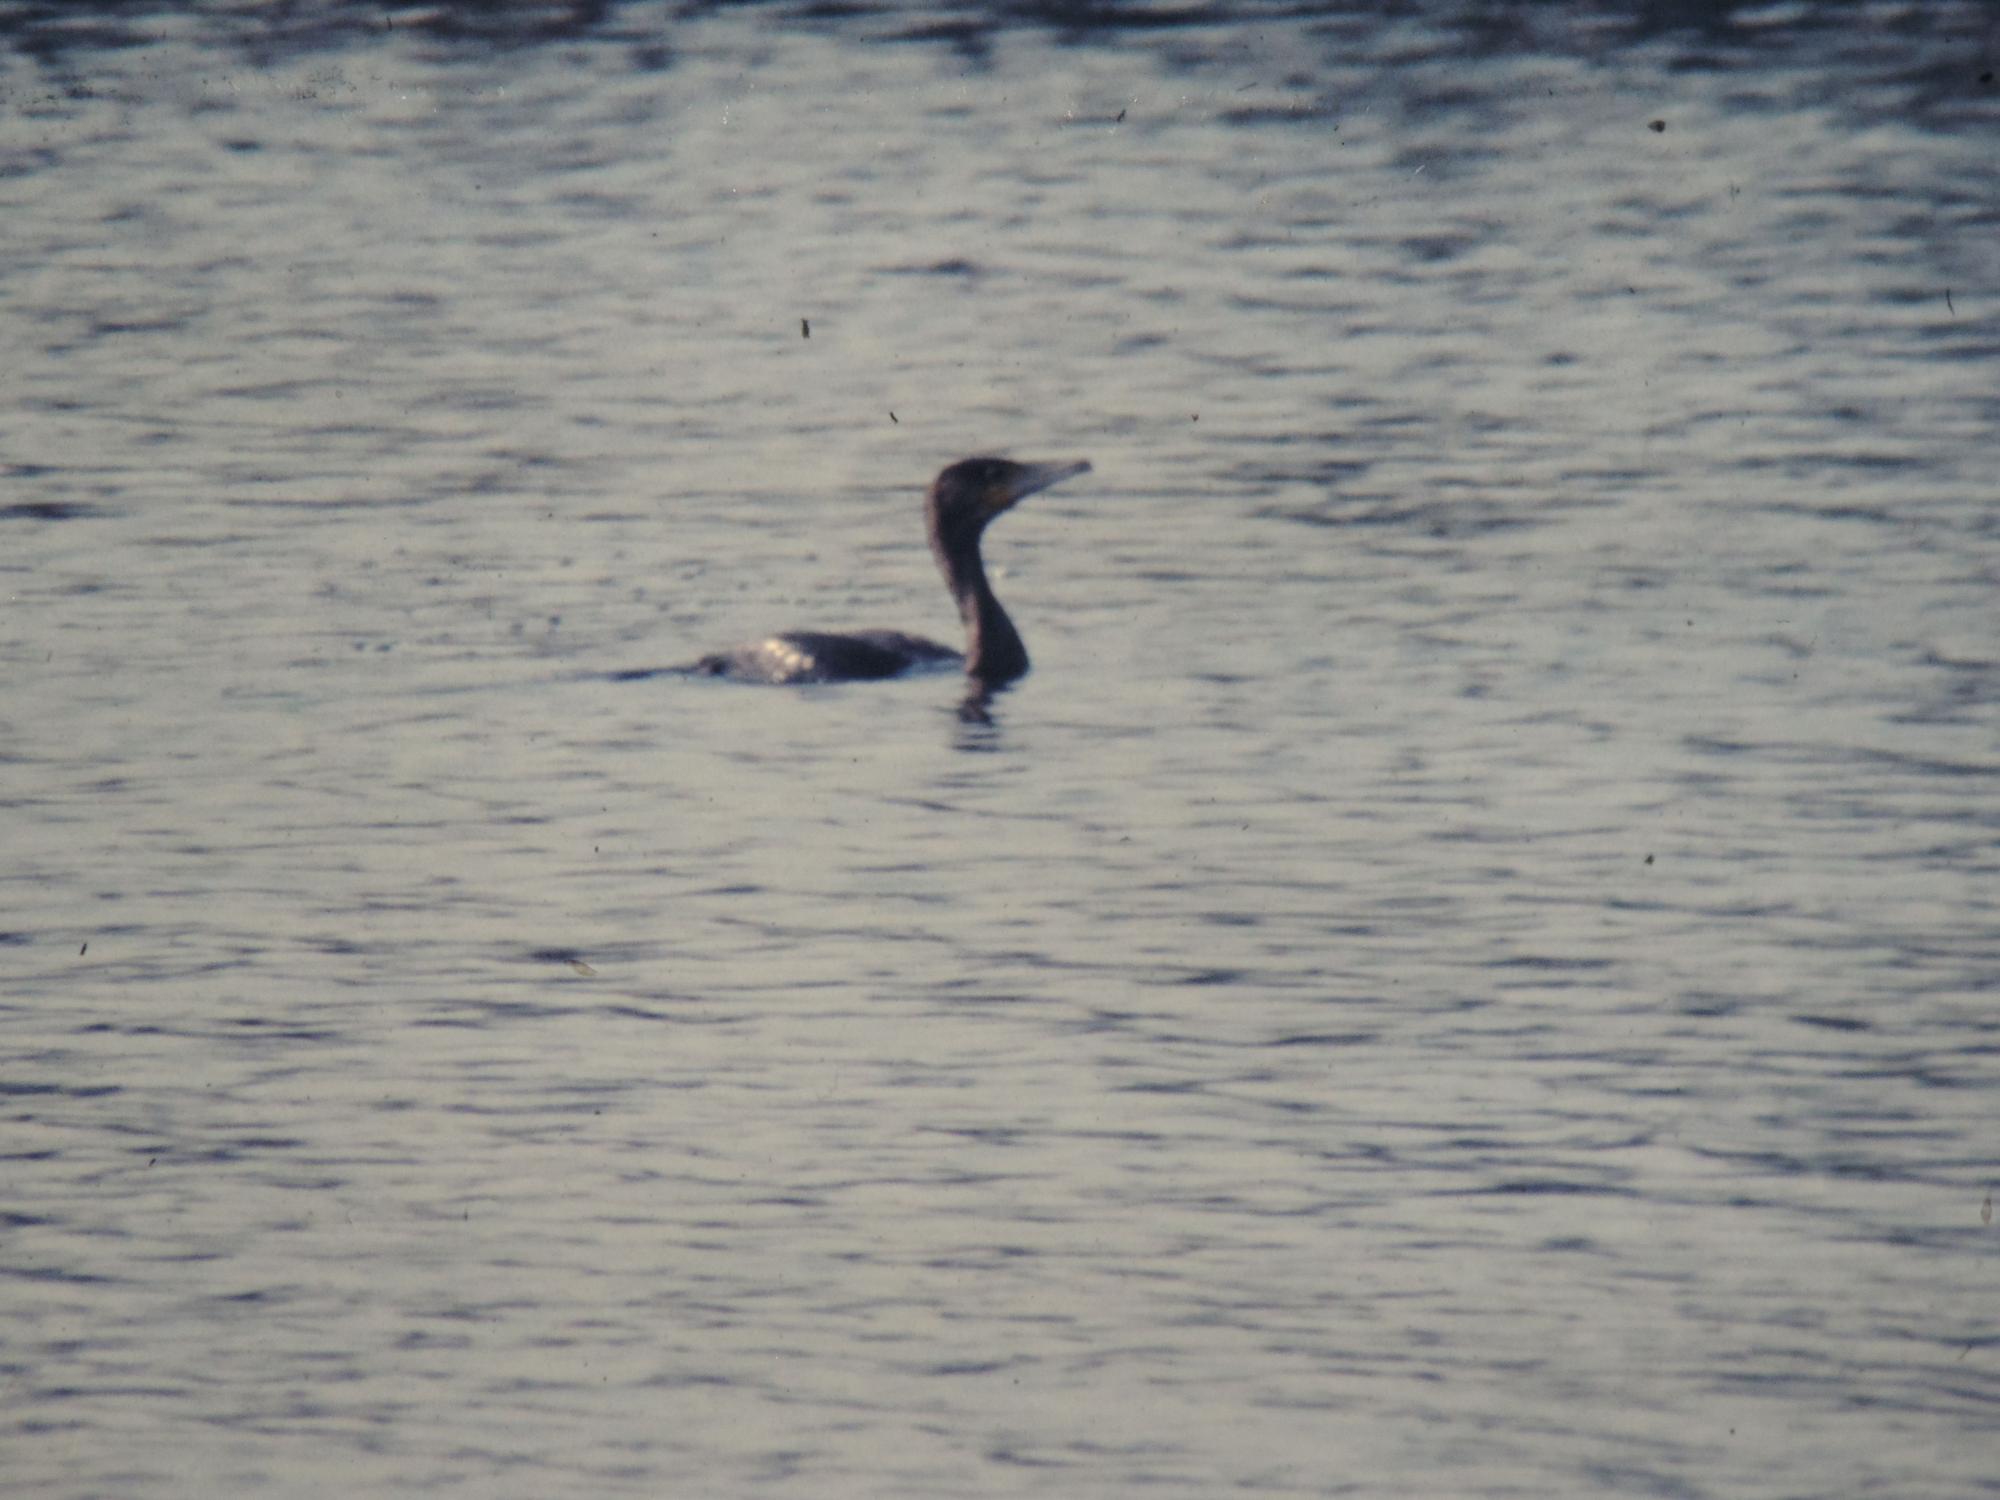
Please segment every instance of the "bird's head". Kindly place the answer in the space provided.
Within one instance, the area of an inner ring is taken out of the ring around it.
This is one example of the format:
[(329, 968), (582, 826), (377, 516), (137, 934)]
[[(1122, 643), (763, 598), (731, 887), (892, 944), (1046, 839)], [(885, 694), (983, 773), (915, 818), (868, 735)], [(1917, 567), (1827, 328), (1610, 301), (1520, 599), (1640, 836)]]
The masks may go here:
[(995, 457), (974, 457), (955, 462), (939, 473), (927, 493), (926, 508), (932, 531), (941, 539), (976, 537), (990, 521), (1030, 495), (1092, 468), (1087, 460), (1047, 463), (1022, 463)]

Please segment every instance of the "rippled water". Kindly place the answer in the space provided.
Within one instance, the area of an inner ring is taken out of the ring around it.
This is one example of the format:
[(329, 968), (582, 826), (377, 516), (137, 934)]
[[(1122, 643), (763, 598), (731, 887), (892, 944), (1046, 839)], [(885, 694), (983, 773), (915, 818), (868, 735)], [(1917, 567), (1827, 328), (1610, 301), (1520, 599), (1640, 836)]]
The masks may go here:
[[(772, 7), (24, 11), (2, 22), (0, 699), (0, 1472), (32, 1494), (554, 1494), (1963, 1496), (1996, 1493), (1995, 1145), (2000, 873), (1994, 32), (1977, 5), (1705, 8), (1698, 28), (1570, 7), (997, 15)], [(618, 676), (793, 624), (952, 631), (915, 510), (929, 473), (977, 450), (1096, 465), (998, 523), (988, 552), (1037, 670), (970, 723), (949, 678), (788, 691)]]

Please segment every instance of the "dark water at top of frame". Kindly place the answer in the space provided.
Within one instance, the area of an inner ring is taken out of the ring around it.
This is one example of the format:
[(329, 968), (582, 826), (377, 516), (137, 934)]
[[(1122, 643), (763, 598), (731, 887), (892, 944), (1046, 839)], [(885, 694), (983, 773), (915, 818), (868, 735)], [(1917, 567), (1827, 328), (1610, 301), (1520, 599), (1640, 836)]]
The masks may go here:
[[(0, 1471), (34, 1494), (1056, 1496), (1993, 1495), (1998, 793), (1995, 22), (1979, 5), (1918, 6), (971, 9), (595, 6), (15, 7), (0, 29)], [(615, 677), (787, 624), (953, 631), (915, 509), (940, 464), (981, 451), (1095, 463), (995, 526), (988, 556), (1037, 666), (977, 724), (948, 678), (791, 692)]]

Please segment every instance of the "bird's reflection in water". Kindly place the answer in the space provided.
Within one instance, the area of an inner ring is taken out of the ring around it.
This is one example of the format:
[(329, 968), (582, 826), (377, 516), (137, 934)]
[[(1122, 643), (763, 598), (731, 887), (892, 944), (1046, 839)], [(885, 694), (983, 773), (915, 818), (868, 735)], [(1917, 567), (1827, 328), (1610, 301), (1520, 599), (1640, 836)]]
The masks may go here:
[(970, 687), (957, 706), (954, 715), (957, 726), (952, 748), (965, 752), (992, 753), (1003, 748), (1001, 740), (1002, 726), (996, 717), (994, 706), (995, 693), (991, 688), (975, 685)]

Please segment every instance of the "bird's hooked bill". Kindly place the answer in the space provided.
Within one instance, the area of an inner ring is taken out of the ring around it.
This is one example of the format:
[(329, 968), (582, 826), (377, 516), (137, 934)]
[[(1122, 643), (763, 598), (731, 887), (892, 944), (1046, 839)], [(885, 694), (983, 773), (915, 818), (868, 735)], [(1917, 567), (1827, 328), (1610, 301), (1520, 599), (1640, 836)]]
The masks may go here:
[(1023, 470), (1008, 487), (1007, 501), (1011, 504), (1069, 478), (1090, 471), (1092, 466), (1088, 460), (1022, 465)]

